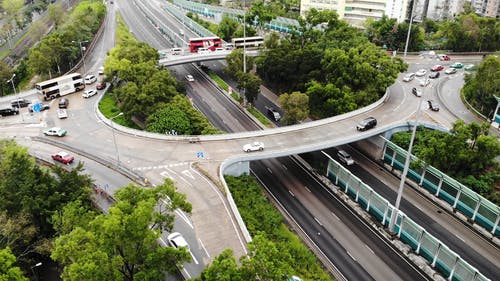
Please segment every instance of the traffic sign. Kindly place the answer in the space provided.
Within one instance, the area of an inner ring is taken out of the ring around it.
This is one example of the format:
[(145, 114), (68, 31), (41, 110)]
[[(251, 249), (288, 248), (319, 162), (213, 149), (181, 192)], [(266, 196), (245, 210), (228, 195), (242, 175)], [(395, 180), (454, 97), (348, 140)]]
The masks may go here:
[(204, 158), (204, 153), (202, 152), (196, 152), (196, 157), (202, 159)]
[(35, 103), (33, 106), (33, 111), (36, 112), (40, 112), (42, 108), (42, 104), (40, 103)]

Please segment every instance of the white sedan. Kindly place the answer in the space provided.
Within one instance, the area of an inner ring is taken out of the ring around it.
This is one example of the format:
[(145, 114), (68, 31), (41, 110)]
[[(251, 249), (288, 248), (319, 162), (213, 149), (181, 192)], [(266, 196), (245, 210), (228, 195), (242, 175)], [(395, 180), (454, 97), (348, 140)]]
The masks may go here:
[(427, 72), (427, 70), (423, 69), (421, 69), (416, 72), (416, 76), (425, 76)]
[(264, 148), (264, 144), (261, 142), (255, 141), (257, 142), (248, 143), (250, 144), (245, 144), (243, 147), (243, 151), (247, 152), (256, 151), (262, 151)]
[(64, 109), (59, 109), (58, 108), (57, 113), (59, 119), (67, 118), (68, 116), (67, 111)]
[(186, 75), (186, 80), (190, 82), (193, 82), (194, 80), (193, 76), (191, 75)]
[(54, 127), (49, 129), (48, 129), (43, 132), (45, 135), (50, 136), (57, 136), (61, 137), (66, 135), (67, 131), (64, 129), (58, 127)]
[(167, 238), (171, 246), (172, 246), (177, 249), (184, 247), (189, 250), (189, 245), (182, 235), (180, 233), (176, 232), (169, 234)]
[(97, 94), (97, 91), (92, 89), (93, 90), (88, 90), (83, 93), (82, 95), (84, 98), (88, 98), (93, 96)]

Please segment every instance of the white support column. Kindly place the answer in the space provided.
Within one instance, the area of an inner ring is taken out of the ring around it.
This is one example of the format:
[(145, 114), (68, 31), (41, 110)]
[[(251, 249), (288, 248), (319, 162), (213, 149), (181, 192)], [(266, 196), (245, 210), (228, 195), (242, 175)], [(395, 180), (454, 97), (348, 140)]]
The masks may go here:
[(385, 207), (383, 218), (382, 223), (384, 226), (386, 221), (389, 208), (389, 203), (386, 203), (386, 209)]
[(456, 267), (460, 258), (459, 257), (458, 255), (456, 258), (453, 266), (449, 276), (448, 279), (450, 281), (452, 281), (454, 273), (456, 269)]
[(458, 203), (462, 190), (462, 189), (461, 187), (458, 191), (457, 195), (456, 195), (454, 204), (453, 205), (453, 209), (456, 209), (456, 207)]
[(441, 247), (441, 243), (439, 243), (433, 259), (433, 261), (431, 265), (434, 268), (436, 264), (438, 257)]
[(359, 198), (359, 193), (361, 186), (362, 182), (360, 181), (359, 180), (356, 190), (355, 202), (358, 202)]
[(393, 153), (390, 166), (392, 167), (390, 168), (393, 168), (395, 160), (397, 153), (395, 149), (393, 152)]
[(439, 181), (437, 189), (435, 194), (436, 198), (438, 196), (441, 189), (441, 188), (443, 181), (443, 177), (441, 174), (440, 179), (440, 181)]
[(419, 254), (423, 238), (424, 234), (426, 233), (425, 229), (422, 229), (422, 230), (419, 237), (416, 252), (415, 250), (416, 254)]
[(473, 214), (471, 218), (473, 222), (474, 220), (475, 222), (475, 219), (477, 215), (479, 208), (481, 204), (481, 196), (478, 201)]
[(426, 166), (424, 166), (424, 169), (422, 174), (421, 177), (419, 184), (419, 186), (422, 186), (425, 178), (426, 172)]
[(373, 190), (370, 190), (369, 196), (368, 197), (366, 211), (369, 212), (370, 205), (371, 203), (371, 199), (373, 195)]
[[(401, 221), (399, 227), (398, 235), (397, 235), (399, 239), (401, 237), (402, 229), (403, 229), (403, 225), (405, 220), (405, 216), (403, 214), (401, 217)], [(397, 221), (397, 216), (396, 218), (396, 223)]]
[(496, 221), (492, 230), (491, 233), (494, 235), (499, 224), (500, 220), (500, 214), (497, 214), (497, 216)]

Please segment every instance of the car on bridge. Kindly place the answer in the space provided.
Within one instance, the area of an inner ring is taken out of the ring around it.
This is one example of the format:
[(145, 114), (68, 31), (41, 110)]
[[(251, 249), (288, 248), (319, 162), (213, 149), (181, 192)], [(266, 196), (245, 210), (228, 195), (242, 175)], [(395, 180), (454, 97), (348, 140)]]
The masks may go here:
[(74, 157), (68, 154), (67, 152), (62, 151), (51, 155), (52, 159), (61, 163), (65, 164), (69, 164), (73, 162), (74, 161)]
[(264, 144), (265, 143), (256, 141), (251, 143), (243, 145), (243, 149), (245, 152), (260, 151), (264, 150)]
[(377, 124), (377, 120), (373, 117), (368, 117), (360, 122), (356, 127), (357, 130), (360, 131), (365, 131), (369, 129), (374, 128)]

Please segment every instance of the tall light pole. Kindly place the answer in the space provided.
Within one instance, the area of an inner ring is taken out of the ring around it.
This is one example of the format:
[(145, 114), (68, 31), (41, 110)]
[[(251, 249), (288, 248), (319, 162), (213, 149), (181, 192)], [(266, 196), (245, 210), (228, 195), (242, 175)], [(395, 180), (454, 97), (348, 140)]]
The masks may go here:
[[(10, 79), (5, 82), (10, 83), (11, 83), (13, 88), (14, 94), (14, 96), (17, 95), (16, 88), (14, 83), (14, 79), (16, 76), (16, 75), (14, 72), (11, 78), (12, 79)], [(20, 111), (20, 103), (19, 99), (17, 99), (18, 108)], [(22, 119), (22, 122), (24, 122), (24, 118), (22, 114), (20, 114)]]
[(244, 27), (243, 34), (244, 39), (243, 42), (243, 68), (244, 76), (243, 74), (244, 79), (243, 84), (243, 93), (244, 105), (246, 105), (246, 1), (244, 0), (243, 3), (243, 7), (244, 11), (243, 20)]
[(113, 119), (117, 118), (118, 117), (123, 115), (123, 112), (120, 112), (119, 114), (115, 116), (110, 118), (112, 128), (113, 142), (115, 147), (115, 151), (117, 158), (117, 167), (120, 167), (120, 163), (119, 154), (117, 146), (115, 134), (114, 129), (114, 124)]
[(83, 61), (84, 77), (86, 74), (86, 67), (84, 55), (84, 46), (83, 48), (82, 43), (88, 43), (88, 41), (72, 41), (72, 43), (79, 43), (79, 45), (81, 53), (82, 61)]
[(406, 59), (407, 52), (410, 36), (412, 23), (413, 19), (413, 15), (415, 6), (415, 4), (417, 0), (413, 0), (412, 7), (411, 6), (410, 21), (409, 26), (407, 34), (406, 42), (404, 52), (404, 54), (403, 58)]
[(38, 272), (35, 274), (34, 268), (38, 267), (42, 265), (42, 262), (40, 262), (31, 267), (31, 270), (33, 274), (34, 275), (36, 280), (38, 281), (39, 277), (38, 279)]
[(422, 96), (419, 102), (416, 114), (415, 120), (415, 124), (413, 127), (412, 133), (405, 161), (405, 163), (401, 177), (400, 183), (396, 200), (394, 207), (392, 211), (390, 220), (389, 229), (390, 233), (394, 233), (394, 229), (398, 211), (399, 213), (399, 208), (404, 187), (406, 178), (408, 171), (411, 158), (411, 153), (413, 145), (419, 118), (421, 110), (421, 105), (423, 101), (425, 94), (425, 90), (426, 86), (424, 86)]

